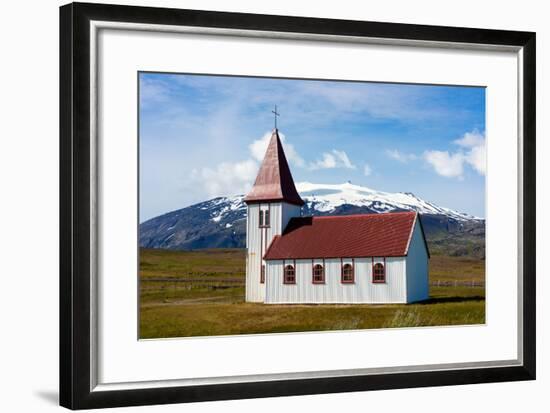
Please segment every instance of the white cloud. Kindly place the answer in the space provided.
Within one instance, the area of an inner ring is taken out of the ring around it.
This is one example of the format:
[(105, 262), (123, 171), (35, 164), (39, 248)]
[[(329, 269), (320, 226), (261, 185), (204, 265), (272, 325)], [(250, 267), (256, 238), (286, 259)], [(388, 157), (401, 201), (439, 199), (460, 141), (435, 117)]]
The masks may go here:
[(342, 166), (342, 167), (350, 169), (355, 169), (356, 167), (352, 164), (347, 155), (344, 151), (332, 150), (333, 153), (337, 158)]
[[(322, 159), (309, 163), (309, 169), (313, 170), (322, 169), (344, 168), (351, 169), (356, 169), (356, 166), (352, 164), (345, 151), (341, 151), (334, 149), (330, 152), (322, 153)], [(262, 137), (252, 142), (249, 146), (250, 153), (254, 159), (260, 162), (264, 159), (265, 154), (272, 132), (266, 132)], [(288, 143), (285, 135), (279, 132), (280, 139), (283, 145), (285, 154), (289, 162), (298, 167), (306, 167), (306, 162), (298, 153), (292, 144)]]
[(476, 146), (471, 149), (467, 155), (466, 160), (480, 175), (485, 175), (486, 171), (486, 149), (485, 144)]
[[(249, 146), (251, 158), (242, 161), (234, 162), (223, 162), (214, 167), (205, 167), (192, 170), (192, 178), (194, 182), (199, 182), (204, 191), (208, 197), (226, 196), (238, 194), (245, 194), (250, 191), (259, 169), (260, 163), (264, 158), (268, 143), (271, 136), (271, 132), (267, 132), (260, 138), (252, 142)], [(305, 166), (305, 162), (298, 154), (292, 145), (287, 143), (284, 135), (279, 133), (284, 149), (288, 161), (298, 166)]]
[(486, 169), (486, 152), (485, 135), (476, 130), (466, 133), (465, 133), (462, 138), (454, 141), (455, 144), (468, 149), (465, 155), (465, 161), (481, 175), (485, 175)]
[(328, 153), (324, 153), (322, 159), (315, 162), (310, 165), (310, 169), (325, 169), (336, 168), (336, 159), (333, 154)]
[(313, 170), (324, 169), (344, 168), (349, 169), (356, 169), (356, 166), (352, 164), (350, 160), (345, 151), (341, 151), (334, 149), (330, 153), (326, 152), (322, 154), (322, 159), (316, 161), (310, 164), (309, 169)]
[(404, 153), (394, 149), (395, 150), (386, 150), (386, 152), (387, 156), (391, 158), (400, 162), (405, 163), (417, 159), (417, 155), (410, 153)]
[(447, 177), (457, 177), (462, 178), (464, 168), (464, 164), (468, 164), (481, 175), (485, 175), (486, 169), (486, 150), (484, 135), (476, 130), (466, 133), (459, 139), (452, 142), (464, 149), (452, 153), (445, 151), (425, 151), (424, 158), (434, 169), (438, 174)]
[(485, 145), (485, 138), (483, 134), (476, 130), (465, 133), (462, 138), (453, 141), (453, 143), (462, 147), (471, 148)]
[(252, 156), (257, 160), (261, 162), (263, 159), (267, 148), (271, 133), (267, 132), (260, 138), (252, 142), (249, 146), (249, 150)]
[(367, 164), (365, 164), (364, 167), (364, 175), (366, 176), (370, 176), (372, 173), (372, 168)]
[[(254, 141), (249, 146), (250, 152), (254, 159), (258, 160), (260, 162), (262, 161), (265, 155), (269, 141), (272, 135), (272, 132), (266, 132), (262, 137)], [(279, 132), (279, 135), (284, 148), (284, 150), (287, 160), (294, 165), (300, 167), (305, 167), (305, 162), (302, 157), (298, 154), (293, 145), (286, 141), (286, 136)]]
[(256, 161), (250, 159), (244, 161), (232, 163), (228, 162), (224, 162), (220, 164), (215, 168), (210, 168), (206, 167), (199, 169), (192, 170), (192, 178), (200, 183), (209, 196), (213, 197), (240, 194), (244, 194), (249, 191), (257, 174), (259, 165)]
[(424, 154), (424, 158), (434, 169), (439, 175), (447, 177), (462, 177), (463, 171), (464, 155), (459, 152), (451, 155), (448, 151), (426, 151)]

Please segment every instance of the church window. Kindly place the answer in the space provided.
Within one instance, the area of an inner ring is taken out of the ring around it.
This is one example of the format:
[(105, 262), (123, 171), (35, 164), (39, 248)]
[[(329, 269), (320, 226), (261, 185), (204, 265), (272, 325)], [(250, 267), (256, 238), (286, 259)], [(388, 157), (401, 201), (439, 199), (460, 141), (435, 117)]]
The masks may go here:
[(266, 265), (262, 264), (261, 269), (260, 279), (260, 283), (264, 284), (265, 282), (265, 266)]
[(286, 265), (284, 269), (284, 278), (283, 280), (284, 284), (296, 284), (295, 269), (293, 265)]
[(259, 215), (259, 226), (260, 228), (269, 227), (270, 225), (270, 213), (269, 209), (265, 210), (261, 210), (260, 208)]
[(313, 278), (312, 282), (315, 284), (324, 284), (325, 282), (325, 275), (323, 266), (319, 264), (315, 264), (312, 269), (313, 273), (313, 275), (312, 273)]
[(353, 265), (347, 263), (342, 266), (341, 281), (343, 283), (354, 283), (354, 269)]
[(385, 265), (381, 263), (377, 263), (373, 265), (373, 283), (386, 283)]

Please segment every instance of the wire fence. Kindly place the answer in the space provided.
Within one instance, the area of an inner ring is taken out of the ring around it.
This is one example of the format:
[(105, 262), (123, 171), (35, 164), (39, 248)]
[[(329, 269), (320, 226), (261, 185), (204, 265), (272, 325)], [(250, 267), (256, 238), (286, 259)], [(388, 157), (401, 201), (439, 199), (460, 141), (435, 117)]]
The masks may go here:
[(485, 287), (485, 281), (473, 280), (435, 280), (430, 282), (430, 286), (443, 287)]

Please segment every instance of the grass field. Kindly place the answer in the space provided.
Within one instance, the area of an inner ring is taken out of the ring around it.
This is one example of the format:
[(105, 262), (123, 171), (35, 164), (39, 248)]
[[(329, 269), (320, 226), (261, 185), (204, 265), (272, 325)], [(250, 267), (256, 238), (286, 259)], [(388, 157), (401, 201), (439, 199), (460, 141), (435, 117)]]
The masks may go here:
[(476, 324), (485, 323), (485, 287), (476, 286), (484, 283), (484, 261), (475, 258), (435, 256), (430, 260), (430, 279), (433, 284), (441, 281), (449, 286), (430, 286), (430, 300), (422, 303), (382, 305), (267, 305), (244, 302), (245, 251), (241, 249), (227, 249), (192, 251), (177, 251), (142, 249), (140, 255), (140, 338), (160, 338), (194, 336), (312, 331), (427, 326)]

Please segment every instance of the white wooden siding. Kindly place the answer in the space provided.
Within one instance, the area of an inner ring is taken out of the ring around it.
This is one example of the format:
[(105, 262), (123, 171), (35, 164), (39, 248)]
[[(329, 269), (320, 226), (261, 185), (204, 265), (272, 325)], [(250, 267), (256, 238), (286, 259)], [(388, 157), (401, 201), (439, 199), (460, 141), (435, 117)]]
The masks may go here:
[(262, 232), (259, 228), (259, 216), (260, 204), (252, 204), (248, 206), (247, 215), (247, 245), (246, 280), (245, 291), (246, 289), (246, 301), (257, 302), (263, 302), (265, 298), (265, 284), (260, 284), (260, 270), (262, 253), (261, 248), (261, 240)]
[(407, 298), (408, 303), (424, 300), (429, 298), (429, 270), (428, 255), (421, 230), (418, 216), (414, 227), (406, 260)]
[[(296, 285), (283, 284), (283, 264), (293, 264), (293, 260), (275, 260), (266, 262), (266, 287), (265, 302), (270, 304), (311, 303), (321, 304), (326, 303), (406, 303), (405, 257), (391, 258), (386, 258), (386, 283), (382, 284), (372, 283), (372, 257), (355, 258), (355, 284), (341, 284), (341, 259), (325, 259), (325, 284), (312, 284), (312, 259), (296, 260)], [(315, 259), (313, 264), (322, 263), (323, 259)], [(383, 258), (374, 258), (374, 262), (383, 262)], [(352, 259), (343, 259), (343, 263), (352, 263)]]
[[(301, 207), (279, 202), (278, 203), (252, 204), (248, 206), (247, 223), (246, 300), (252, 302), (263, 302), (272, 304), (313, 303), (317, 304), (330, 303), (363, 303), (370, 304), (414, 302), (426, 299), (429, 295), (428, 276), (428, 258), (419, 223), (415, 223), (407, 257), (386, 258), (386, 283), (372, 283), (372, 263), (384, 263), (384, 257), (369, 257), (352, 259), (344, 258), (342, 263), (355, 263), (355, 281), (352, 285), (341, 282), (341, 259), (316, 259), (296, 260), (296, 284), (290, 285), (283, 283), (283, 263), (294, 264), (294, 260), (266, 261), (266, 284), (260, 284), (262, 258), (275, 236), (281, 234), (292, 217), (300, 215)], [(325, 265), (325, 284), (313, 284), (312, 267), (317, 263)], [(270, 210), (270, 228), (259, 228), (259, 210)]]
[[(247, 230), (246, 243), (247, 247), (246, 268), (246, 301), (253, 302), (265, 302), (266, 284), (260, 284), (262, 258), (274, 237), (281, 234), (291, 217), (300, 215), (300, 207), (285, 203), (277, 202), (273, 203), (249, 204), (247, 212)], [(259, 210), (269, 210), (270, 220), (270, 226), (266, 228), (259, 228)]]
[(282, 223), (283, 213), (283, 208), (282, 203), (271, 203), (269, 204), (261, 204), (261, 209), (266, 210), (270, 209), (270, 226), (265, 229), (264, 239), (262, 243), (262, 257), (266, 251), (274, 237), (281, 234)]

